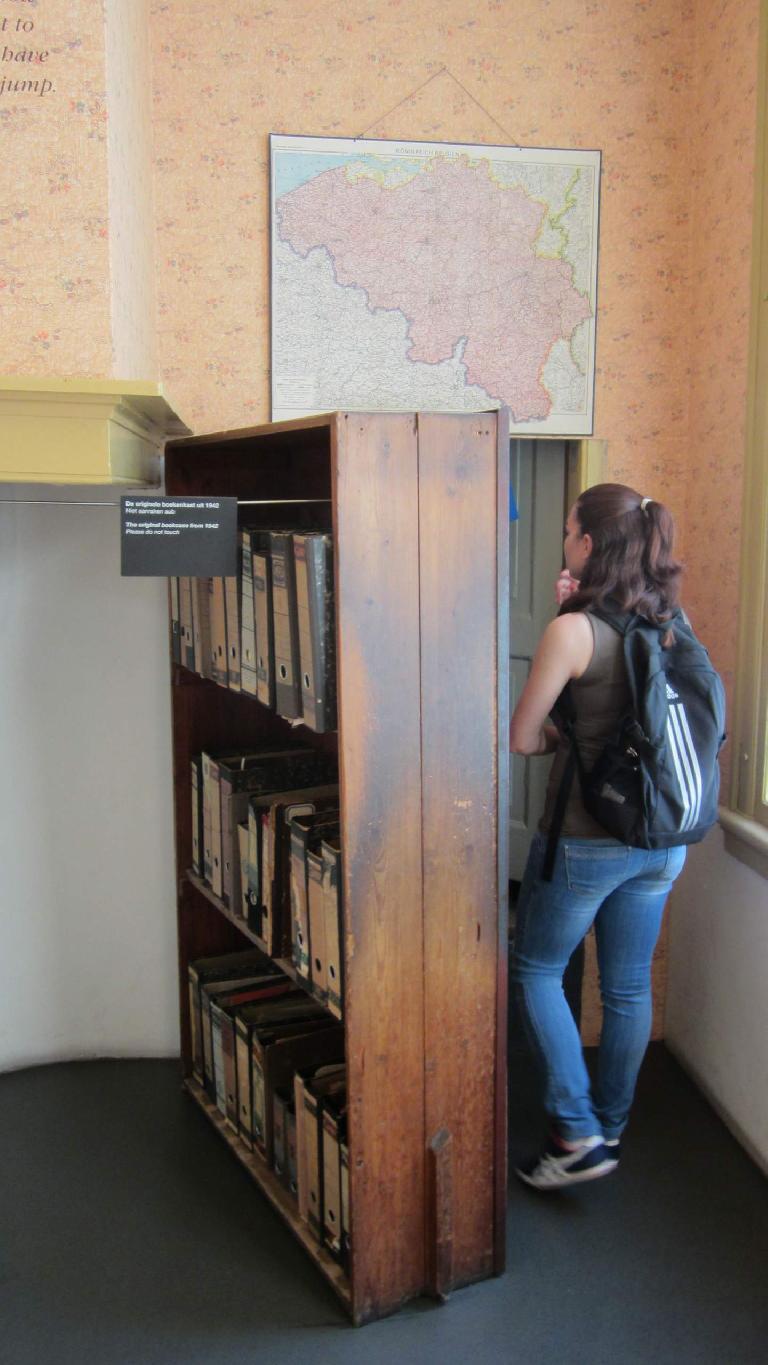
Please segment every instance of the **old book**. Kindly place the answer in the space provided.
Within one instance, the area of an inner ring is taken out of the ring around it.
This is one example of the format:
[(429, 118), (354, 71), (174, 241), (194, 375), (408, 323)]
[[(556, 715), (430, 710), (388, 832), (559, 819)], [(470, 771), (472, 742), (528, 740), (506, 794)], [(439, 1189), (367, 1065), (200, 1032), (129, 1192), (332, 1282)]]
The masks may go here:
[(239, 855), (240, 859), (239, 875), (237, 880), (238, 890), (238, 902), (236, 914), (247, 922), (248, 916), (249, 893), (248, 882), (248, 855), (249, 833), (247, 822), (241, 822), (237, 826)]
[(192, 844), (192, 869), (201, 878), (203, 874), (203, 850), (202, 846), (203, 832), (202, 779), (202, 755), (194, 755), (190, 761), (191, 779), (191, 822)]
[[(266, 1002), (291, 993), (294, 985), (287, 977), (261, 975), (249, 981), (218, 983), (203, 983), (200, 988), (201, 1022), (203, 1045), (204, 1085), (211, 1099), (216, 1102), (215, 1042), (212, 1011), (214, 1006), (234, 1007)], [(220, 1043), (221, 1013), (217, 1012), (217, 1035)]]
[(295, 532), (293, 537), (297, 604), (302, 712), (304, 723), (315, 731), (322, 732), (336, 728), (335, 622), (333, 580), (333, 543), (331, 535), (315, 532), (304, 534)]
[(212, 588), (212, 579), (205, 577), (192, 579), (193, 627), (193, 648), (194, 670), (201, 676), (210, 678), (212, 674), (212, 665), (210, 615)]
[(297, 816), (290, 821), (290, 890), (292, 945), (292, 958), (297, 972), (309, 981), (312, 973), (306, 853), (309, 848), (318, 848), (322, 839), (338, 832), (338, 811), (323, 811), (313, 815)]
[(291, 531), (271, 531), (270, 536), (270, 555), (272, 567), (272, 606), (275, 660), (275, 706), (278, 713), (287, 718), (298, 718), (302, 715), (299, 669), (299, 651), (295, 572)]
[(317, 848), (308, 847), (306, 853), (307, 891), (307, 904), (310, 944), (312, 991), (321, 1002), (325, 1004), (327, 997), (327, 970), (325, 922), (322, 881), (323, 877), (323, 858), (319, 843)]
[[(309, 1222), (311, 1176), (317, 1181), (318, 1156), (317, 1151), (317, 1095), (323, 1088), (340, 1087), (345, 1084), (345, 1068), (336, 1062), (330, 1065), (312, 1066), (297, 1069), (294, 1078), (294, 1100), (296, 1115), (296, 1175), (298, 1211), (303, 1221)], [(314, 1087), (314, 1098), (307, 1111), (306, 1100), (310, 1090), (310, 1086)], [(315, 1122), (311, 1127), (307, 1121), (307, 1114)], [(314, 1138), (314, 1151), (311, 1143)]]
[[(250, 994), (251, 999), (239, 998), (211, 1003), (211, 1029), (214, 1077), (217, 1107), (226, 1119), (228, 1125), (236, 1134), (239, 1130), (239, 1088), (237, 1042), (237, 1026), (241, 1017), (249, 1027), (259, 1028), (267, 1017), (279, 1017), (285, 1001), (300, 999), (288, 979), (275, 988), (262, 988)], [(246, 1089), (251, 1089), (248, 1081)]]
[(284, 1183), (289, 1193), (296, 1199), (297, 1195), (297, 1132), (295, 1102), (294, 1098), (286, 1110), (286, 1160), (287, 1164)]
[(262, 953), (255, 948), (230, 954), (224, 954), (198, 959), (188, 964), (187, 971), (191, 1043), (193, 1071), (200, 1084), (204, 1083), (204, 1069), (200, 995), (201, 982), (216, 981), (223, 984), (234, 979), (253, 979), (259, 975), (278, 975), (278, 969), (267, 961)]
[[(218, 764), (221, 842), (219, 849), (216, 844), (214, 819), (212, 832), (214, 879), (212, 884), (214, 890), (230, 905), (234, 871), (239, 865), (239, 854), (235, 844), (236, 825), (248, 816), (248, 796), (286, 789), (294, 785), (296, 789), (336, 776), (337, 766), (335, 758), (308, 747), (295, 747), (271, 752), (242, 755), (239, 760), (221, 759)], [(216, 877), (216, 857), (220, 858), (221, 880), (218, 886)]]
[[(272, 1157), (272, 1093), (274, 1084), (284, 1082), (292, 1073), (286, 1058), (289, 1054), (280, 1050), (281, 1043), (286, 1048), (293, 1040), (295, 1034), (308, 1037), (310, 1050), (313, 1056), (317, 1046), (321, 1046), (325, 1034), (339, 1027), (306, 993), (303, 1005), (288, 1002), (279, 1022), (266, 1032), (261, 1029), (253, 1031), (251, 1042), (252, 1130), (254, 1147), (271, 1163)], [(302, 1030), (295, 1030), (288, 1026), (301, 1022), (304, 1026)], [(343, 1035), (340, 1044), (343, 1050)]]
[(191, 579), (185, 576), (179, 578), (179, 599), (181, 650), (181, 661), (184, 666), (190, 669), (194, 668), (193, 619), (193, 610), (191, 590)]
[(341, 854), (340, 839), (336, 837), (322, 840), (321, 848), (323, 866), (322, 875), (322, 893), (325, 936), (326, 971), (326, 1006), (336, 1017), (341, 1018), (343, 1014), (343, 940), (341, 914)]
[[(215, 761), (211, 755), (203, 752), (201, 758), (203, 825), (203, 840), (202, 855), (203, 877), (210, 885), (213, 874), (212, 821), (212, 809), (214, 794), (218, 800), (218, 785), (215, 794), (213, 779), (214, 775)], [(218, 778), (216, 769), (216, 783)]]
[(245, 527), (240, 534), (240, 651), (241, 689), (244, 694), (257, 697), (256, 648), (256, 640), (254, 610), (252, 530)]
[(287, 1186), (288, 1144), (288, 1111), (293, 1105), (292, 1086), (281, 1086), (274, 1089), (272, 1102), (273, 1106), (273, 1156), (272, 1165), (275, 1172), (283, 1184)]
[(306, 1029), (306, 993), (294, 988), (281, 996), (261, 1004), (244, 1005), (236, 1009), (233, 1016), (234, 1032), (234, 1060), (237, 1116), (236, 1129), (240, 1138), (249, 1150), (253, 1150), (253, 1102), (251, 1050), (253, 1034), (261, 1029), (269, 1031), (279, 1027), (284, 1032), (300, 1032)]
[[(251, 1041), (254, 1030), (264, 1022), (263, 1016), (247, 1007), (237, 1011), (234, 1021), (235, 1031), (235, 1064), (238, 1110), (238, 1135), (249, 1150), (253, 1150), (253, 1110), (251, 1056)], [(291, 999), (299, 999), (299, 993), (295, 991), (291, 994)], [(294, 1027), (301, 1028), (306, 1027), (302, 1022)]]
[(224, 686), (228, 685), (227, 637), (226, 624), (225, 581), (223, 577), (214, 577), (209, 580), (210, 584), (210, 636), (211, 678), (217, 683)]
[(249, 887), (250, 925), (261, 937), (269, 954), (278, 957), (291, 955), (289, 859), (289, 823), (294, 816), (310, 814), (338, 807), (338, 783), (327, 783), (322, 785), (251, 798), (249, 809)]
[(253, 551), (252, 562), (257, 683), (257, 699), (265, 705), (275, 709), (275, 683), (274, 636), (272, 594), (272, 569), (269, 548), (269, 539), (267, 531), (254, 536), (252, 540)]
[(322, 1210), (323, 1206), (323, 1173), (322, 1145), (324, 1104), (333, 1097), (342, 1097), (346, 1090), (345, 1068), (339, 1067), (333, 1075), (316, 1076), (305, 1084), (304, 1091), (303, 1137), (306, 1153), (307, 1197), (307, 1222), (319, 1243), (323, 1240)]
[(234, 691), (241, 691), (240, 636), (240, 585), (238, 576), (233, 575), (224, 578), (227, 651), (227, 686)]
[(180, 608), (179, 577), (173, 575), (169, 580), (170, 641), (172, 662), (179, 664), (182, 662), (182, 650)]
[(341, 1243), (341, 1263), (348, 1274), (350, 1267), (350, 1227), (349, 1204), (349, 1150), (346, 1132), (340, 1143), (340, 1197), (342, 1230)]
[[(265, 1027), (263, 1016), (255, 1015), (249, 1008), (239, 1009), (235, 1016), (235, 1059), (238, 1099), (238, 1128), (239, 1136), (249, 1150), (253, 1150), (253, 1107), (251, 1053), (252, 1035), (260, 1024)], [(306, 1031), (306, 993), (297, 990), (290, 995), (293, 1002), (301, 1001), (304, 1008), (297, 1019), (287, 1021), (273, 1018), (270, 1027), (274, 1028), (279, 1024), (281, 1036), (292, 1036)]]
[(341, 1091), (327, 1099), (323, 1106), (322, 1121), (322, 1162), (323, 1170), (322, 1229), (323, 1241), (336, 1260), (341, 1261), (342, 1243), (341, 1195), (341, 1142), (345, 1133), (346, 1119), (346, 1091)]

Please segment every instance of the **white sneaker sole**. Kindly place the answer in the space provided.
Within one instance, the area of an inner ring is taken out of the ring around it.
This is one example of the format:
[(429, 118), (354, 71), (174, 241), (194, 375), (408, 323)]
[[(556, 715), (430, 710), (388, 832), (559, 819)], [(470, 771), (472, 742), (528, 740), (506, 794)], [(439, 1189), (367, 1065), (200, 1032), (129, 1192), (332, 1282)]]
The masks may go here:
[(596, 1166), (580, 1172), (573, 1172), (563, 1171), (559, 1177), (540, 1181), (516, 1168), (515, 1174), (522, 1182), (533, 1188), (544, 1191), (552, 1189), (562, 1188), (579, 1183), (584, 1183), (604, 1176), (615, 1170), (618, 1165), (618, 1161), (606, 1160)]

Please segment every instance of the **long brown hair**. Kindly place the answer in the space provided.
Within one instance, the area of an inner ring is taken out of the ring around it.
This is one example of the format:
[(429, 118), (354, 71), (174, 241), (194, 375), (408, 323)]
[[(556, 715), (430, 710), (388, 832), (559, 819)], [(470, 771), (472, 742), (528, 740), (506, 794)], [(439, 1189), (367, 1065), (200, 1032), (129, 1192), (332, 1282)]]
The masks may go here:
[(673, 556), (674, 524), (672, 515), (663, 504), (643, 497), (629, 486), (604, 482), (589, 488), (578, 498), (574, 510), (582, 534), (589, 533), (592, 540), (592, 550), (581, 575), (579, 591), (568, 598), (560, 612), (583, 610), (593, 604), (601, 608), (609, 599), (623, 611), (634, 611), (658, 626), (668, 620), (678, 604), (682, 565)]

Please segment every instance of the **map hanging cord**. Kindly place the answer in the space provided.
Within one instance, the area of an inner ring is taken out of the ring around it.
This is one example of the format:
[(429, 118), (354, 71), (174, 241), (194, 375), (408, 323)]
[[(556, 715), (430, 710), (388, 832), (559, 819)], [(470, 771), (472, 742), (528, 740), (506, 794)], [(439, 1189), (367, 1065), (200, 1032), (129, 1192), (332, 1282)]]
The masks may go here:
[(438, 77), (444, 74), (449, 76), (467, 96), (504, 134), (506, 138), (511, 139), (510, 146), (519, 149), (521, 145), (509, 132), (445, 65), (443, 66), (405, 96), (392, 108), (384, 114), (378, 117), (365, 129), (356, 136), (355, 140), (364, 139), (370, 130), (387, 118), (403, 105), (413, 98), (429, 84)]

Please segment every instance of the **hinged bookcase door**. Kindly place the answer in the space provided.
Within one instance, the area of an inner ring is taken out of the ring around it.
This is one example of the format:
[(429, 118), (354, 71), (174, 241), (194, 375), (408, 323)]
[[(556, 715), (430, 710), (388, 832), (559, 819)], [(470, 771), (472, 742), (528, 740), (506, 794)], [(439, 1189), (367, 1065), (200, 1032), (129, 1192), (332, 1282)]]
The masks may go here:
[(347, 1045), (353, 1312), (359, 1321), (390, 1310), (422, 1290), (425, 1276), (425, 1160), (423, 1042), (424, 1027), (422, 909), (417, 439), (414, 416), (340, 414), (334, 451), (339, 681), (339, 738), (346, 929), (345, 1017)]
[(496, 1061), (504, 1049), (506, 996), (506, 876), (499, 864), (506, 852), (506, 756), (499, 740), (507, 725), (499, 710), (500, 631), (499, 561), (506, 567), (508, 447), (498, 434), (503, 415), (491, 413), (475, 415), (419, 414), (419, 490), (422, 802), (424, 881), (425, 1030), (425, 1123), (432, 1158), (428, 1198), (438, 1211), (430, 1286), (438, 1293), (503, 1269), (506, 1137), (506, 1069)]

